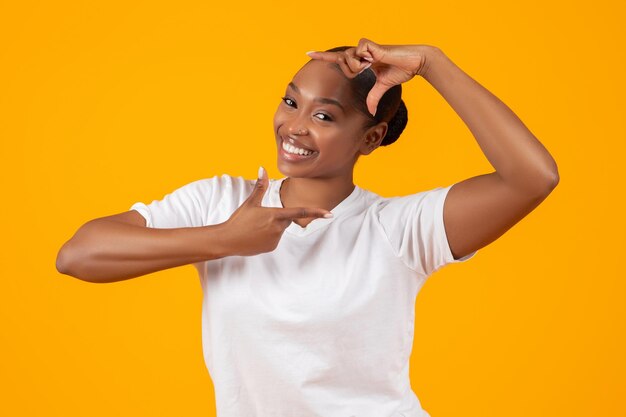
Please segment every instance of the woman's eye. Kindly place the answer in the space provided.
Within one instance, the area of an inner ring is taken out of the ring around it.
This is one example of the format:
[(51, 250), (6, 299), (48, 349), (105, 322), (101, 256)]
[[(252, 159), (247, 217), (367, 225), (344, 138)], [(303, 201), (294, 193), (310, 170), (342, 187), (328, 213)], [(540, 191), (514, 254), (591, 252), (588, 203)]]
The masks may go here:
[[(288, 97), (281, 97), (281, 98), (285, 103), (287, 105), (291, 107), (295, 107), (295, 102), (291, 99)], [(328, 115), (324, 113), (316, 113), (325, 117), (323, 118), (317, 118), (323, 121), (332, 121), (333, 119)]]
[(319, 113), (318, 114), (326, 117), (324, 119), (320, 119), (320, 120), (327, 121), (332, 121), (332, 118), (329, 116), (323, 113)]
[(280, 98), (289, 106), (292, 106), (293, 100), (289, 99), (291, 98), (285, 97)]

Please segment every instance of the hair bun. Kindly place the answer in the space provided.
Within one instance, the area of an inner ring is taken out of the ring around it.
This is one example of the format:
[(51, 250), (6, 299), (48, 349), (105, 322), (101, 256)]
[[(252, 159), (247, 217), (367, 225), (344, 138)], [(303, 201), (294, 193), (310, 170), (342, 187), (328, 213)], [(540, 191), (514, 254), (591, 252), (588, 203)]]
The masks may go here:
[(391, 144), (397, 140), (403, 131), (407, 124), (408, 120), (408, 111), (405, 104), (401, 98), (397, 111), (388, 123), (388, 128), (386, 133), (380, 145), (381, 146), (386, 146)]

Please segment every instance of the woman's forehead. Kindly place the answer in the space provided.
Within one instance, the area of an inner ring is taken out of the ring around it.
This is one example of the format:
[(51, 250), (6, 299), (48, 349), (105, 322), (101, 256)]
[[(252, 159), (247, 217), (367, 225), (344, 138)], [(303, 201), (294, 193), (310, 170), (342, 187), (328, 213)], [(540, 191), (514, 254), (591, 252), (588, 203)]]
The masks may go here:
[(294, 76), (291, 82), (296, 85), (303, 94), (308, 93), (318, 96), (333, 97), (337, 99), (347, 99), (350, 92), (349, 80), (336, 64), (318, 60), (311, 60), (304, 65)]

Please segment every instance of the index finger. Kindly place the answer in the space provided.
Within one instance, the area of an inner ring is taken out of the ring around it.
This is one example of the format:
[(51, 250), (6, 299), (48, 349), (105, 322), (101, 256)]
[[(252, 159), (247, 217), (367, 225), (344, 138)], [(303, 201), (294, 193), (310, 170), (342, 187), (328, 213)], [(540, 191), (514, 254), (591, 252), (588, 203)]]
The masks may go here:
[(355, 55), (355, 47), (340, 51), (308, 51), (306, 54), (313, 59), (329, 62), (337, 64), (348, 78), (354, 78), (370, 66), (373, 64), (366, 60), (361, 61), (361, 59)]
[(297, 207), (293, 207), (289, 208), (277, 208), (273, 210), (276, 212), (276, 217), (279, 219), (288, 219), (309, 218), (313, 217), (318, 218), (329, 218), (333, 216), (333, 214), (327, 210), (319, 208)]
[(323, 61), (333, 62), (337, 63), (338, 56), (338, 52), (316, 51), (309, 51), (305, 53), (310, 57), (314, 59), (325, 60)]

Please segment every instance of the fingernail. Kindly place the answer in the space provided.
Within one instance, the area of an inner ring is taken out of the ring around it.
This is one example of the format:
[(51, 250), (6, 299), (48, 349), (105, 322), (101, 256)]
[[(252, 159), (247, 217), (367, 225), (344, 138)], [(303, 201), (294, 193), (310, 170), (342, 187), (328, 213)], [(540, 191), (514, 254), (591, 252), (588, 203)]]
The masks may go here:
[(360, 74), (372, 65), (372, 63), (370, 63), (366, 65), (357, 75)]
[(369, 57), (361, 57), (364, 59), (371, 62), (373, 61), (373, 58)]
[(312, 50), (314, 51), (307, 51), (306, 53), (309, 57), (310, 55), (310, 54), (315, 52), (317, 51)]
[(263, 175), (264, 171), (264, 168), (261, 166), (260, 165), (258, 172), (258, 178), (261, 179)]
[(329, 218), (333, 217), (333, 213), (327, 213), (322, 216), (325, 218)]

